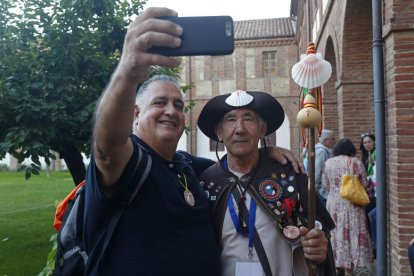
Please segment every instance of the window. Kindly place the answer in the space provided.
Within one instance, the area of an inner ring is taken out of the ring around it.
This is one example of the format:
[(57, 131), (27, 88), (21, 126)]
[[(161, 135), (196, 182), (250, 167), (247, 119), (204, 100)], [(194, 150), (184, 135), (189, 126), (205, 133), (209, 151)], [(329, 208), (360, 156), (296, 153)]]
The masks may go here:
[[(269, 146), (276, 146), (276, 132), (274, 132), (270, 134), (264, 138), (266, 142), (266, 145)], [(262, 139), (260, 142), (261, 147), (263, 147), (264, 146), (263, 141)]]
[(210, 143), (210, 152), (215, 152), (216, 148), (216, 144), (218, 143), (218, 147), (217, 148), (218, 152), (223, 151), (224, 151), (224, 144), (211, 139), (209, 139)]
[(262, 53), (263, 71), (263, 77), (276, 76), (276, 51), (272, 51), (270, 52), (264, 52)]

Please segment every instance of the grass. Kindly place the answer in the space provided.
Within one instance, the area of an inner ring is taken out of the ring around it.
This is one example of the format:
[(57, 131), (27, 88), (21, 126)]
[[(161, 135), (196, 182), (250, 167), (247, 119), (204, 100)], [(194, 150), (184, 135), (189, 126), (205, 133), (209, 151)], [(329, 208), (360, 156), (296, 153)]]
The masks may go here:
[(26, 182), (23, 172), (0, 172), (0, 276), (11, 275), (36, 275), (42, 270), (46, 263), (47, 255), (53, 245), (49, 240), (51, 235), (56, 232), (53, 226), (53, 221), (55, 210), (55, 205), (58, 200), (62, 200), (74, 187), (72, 179), (68, 172), (51, 172), (48, 178), (43, 171), (39, 176), (34, 175)]

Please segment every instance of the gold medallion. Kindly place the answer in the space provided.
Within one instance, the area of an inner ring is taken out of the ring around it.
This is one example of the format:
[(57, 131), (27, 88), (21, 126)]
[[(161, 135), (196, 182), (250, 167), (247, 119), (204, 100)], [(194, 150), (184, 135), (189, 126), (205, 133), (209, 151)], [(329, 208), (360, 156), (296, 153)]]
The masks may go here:
[(187, 204), (191, 206), (194, 206), (195, 204), (195, 200), (193, 195), (190, 190), (185, 190), (184, 193), (184, 198)]

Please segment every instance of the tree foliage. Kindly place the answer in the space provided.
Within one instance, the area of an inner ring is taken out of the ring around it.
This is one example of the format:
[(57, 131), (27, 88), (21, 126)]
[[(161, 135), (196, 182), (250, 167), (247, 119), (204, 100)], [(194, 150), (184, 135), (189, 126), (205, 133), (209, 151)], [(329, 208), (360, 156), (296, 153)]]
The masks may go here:
[(124, 36), (131, 16), (138, 13), (146, 1), (112, 0), (0, 0), (0, 160), (9, 152), (21, 162), (26, 158), (31, 158), (32, 162), (26, 168), (27, 177), (39, 171), (41, 157), (45, 157), (46, 163), (55, 158), (51, 151), (58, 152), (65, 161), (76, 184), (84, 178), (85, 170), (81, 154), (90, 152), (91, 123), (96, 102), (108, 81), (120, 55)]

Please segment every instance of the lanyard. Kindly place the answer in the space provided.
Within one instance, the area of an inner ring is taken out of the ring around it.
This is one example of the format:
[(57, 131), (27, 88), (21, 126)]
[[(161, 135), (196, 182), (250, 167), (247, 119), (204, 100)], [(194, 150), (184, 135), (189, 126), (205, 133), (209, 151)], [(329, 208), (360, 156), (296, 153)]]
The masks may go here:
[[(250, 206), (248, 232), (248, 247), (249, 251), (248, 256), (251, 260), (253, 254), (254, 232), (255, 228), (256, 204), (255, 202), (252, 198), (250, 201)], [(234, 225), (238, 234), (244, 234), (241, 229), (240, 220), (241, 222), (243, 218), (239, 219), (235, 211), (234, 207), (232, 194), (230, 194), (228, 200), (228, 206), (231, 217)], [(223, 163), (224, 169), (228, 171), (228, 167), (226, 155), (223, 161)], [(243, 202), (241, 202), (240, 207), (242, 207)]]
[[(254, 231), (255, 227), (256, 205), (255, 201), (252, 198), (250, 201), (250, 207), (248, 227), (248, 245), (249, 253), (248, 255), (251, 260), (253, 253)], [(236, 229), (238, 234), (243, 234), (241, 230), (241, 226), (239, 222), (239, 219), (235, 211), (233, 202), (233, 198), (231, 194), (230, 193), (228, 200), (228, 206), (231, 217), (234, 225)], [(244, 204), (243, 202), (240, 204)]]

